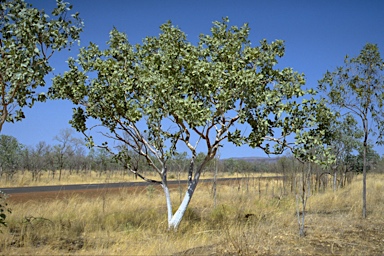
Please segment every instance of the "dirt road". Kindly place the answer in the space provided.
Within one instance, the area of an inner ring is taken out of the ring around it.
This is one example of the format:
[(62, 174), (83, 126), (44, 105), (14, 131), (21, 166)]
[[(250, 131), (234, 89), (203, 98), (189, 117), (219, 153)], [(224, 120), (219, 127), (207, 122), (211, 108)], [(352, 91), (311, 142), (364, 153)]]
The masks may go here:
[[(97, 197), (107, 194), (114, 193), (118, 193), (122, 191), (133, 192), (140, 192), (145, 190), (149, 186), (153, 186), (161, 191), (161, 186), (152, 184), (147, 182), (122, 182), (120, 183), (87, 184), (62, 185), (48, 186), (15, 187), (11, 188), (0, 188), (1, 191), (9, 195), (8, 201), (13, 202), (22, 202), (40, 200), (47, 200), (68, 197), (74, 195), (82, 195), (92, 197)], [(221, 184), (235, 182), (243, 178), (221, 178), (217, 180)], [(170, 188), (174, 188), (180, 185), (178, 180), (170, 180), (168, 184)], [(204, 184), (211, 184), (213, 179), (203, 179), (198, 182)], [(283, 177), (262, 177), (262, 179), (280, 179)], [(186, 186), (187, 181), (180, 181), (181, 186)]]

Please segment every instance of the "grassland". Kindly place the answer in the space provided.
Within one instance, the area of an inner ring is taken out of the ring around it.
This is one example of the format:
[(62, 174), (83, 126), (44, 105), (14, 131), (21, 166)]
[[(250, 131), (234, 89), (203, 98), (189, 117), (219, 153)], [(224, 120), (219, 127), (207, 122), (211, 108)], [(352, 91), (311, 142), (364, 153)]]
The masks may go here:
[[(359, 175), (350, 185), (335, 192), (330, 190), (325, 192), (312, 194), (308, 201), (306, 217), (306, 236), (299, 238), (295, 201), (295, 196), (291, 194), (280, 195), (282, 183), (278, 181), (262, 181), (261, 184), (255, 179), (218, 186), (216, 204), (213, 199), (211, 185), (200, 184), (196, 192), (178, 232), (167, 232), (165, 198), (152, 185), (143, 190), (129, 191), (124, 189), (105, 193), (94, 198), (76, 194), (55, 199), (45, 200), (30, 200), (26, 202), (8, 202), (12, 212), (7, 219), (8, 227), (2, 228), (3, 232), (0, 236), (0, 253), (4, 255), (175, 255), (356, 255), (384, 255), (384, 175), (373, 174), (368, 176), (368, 219), (361, 219), (361, 181)], [(175, 204), (179, 203), (179, 189), (174, 187), (172, 195)]]
[[(134, 176), (133, 174), (126, 171), (108, 171), (103, 173), (92, 171), (85, 173), (76, 174), (76, 173), (65, 170), (62, 174), (62, 178), (58, 181), (58, 174), (54, 179), (46, 172), (41, 173), (38, 180), (34, 181), (30, 172), (16, 172), (12, 177), (12, 179), (0, 178), (0, 188), (11, 187), (40, 186), (53, 185), (82, 184), (111, 183), (116, 182), (142, 182), (143, 180)], [(219, 173), (217, 178), (234, 177), (242, 177), (242, 174)], [(276, 173), (263, 173), (261, 174), (257, 174), (247, 175), (250, 177), (261, 177), (276, 176)], [(159, 176), (152, 172), (144, 174), (146, 178), (159, 180)], [(211, 179), (213, 176), (213, 172), (204, 172), (201, 179), (207, 178)], [(177, 180), (178, 173), (171, 173), (167, 179), (173, 180)], [(181, 179), (186, 178), (185, 172), (181, 177)]]

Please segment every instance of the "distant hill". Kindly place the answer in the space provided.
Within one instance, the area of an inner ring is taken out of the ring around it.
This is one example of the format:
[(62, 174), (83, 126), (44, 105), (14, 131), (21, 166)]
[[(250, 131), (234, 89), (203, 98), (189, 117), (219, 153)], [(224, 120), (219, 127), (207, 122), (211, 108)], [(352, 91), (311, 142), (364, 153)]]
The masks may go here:
[(281, 157), (230, 157), (232, 158), (221, 159), (224, 160), (232, 159), (235, 160), (240, 160), (250, 162), (255, 162), (272, 163), (276, 163), (279, 159)]

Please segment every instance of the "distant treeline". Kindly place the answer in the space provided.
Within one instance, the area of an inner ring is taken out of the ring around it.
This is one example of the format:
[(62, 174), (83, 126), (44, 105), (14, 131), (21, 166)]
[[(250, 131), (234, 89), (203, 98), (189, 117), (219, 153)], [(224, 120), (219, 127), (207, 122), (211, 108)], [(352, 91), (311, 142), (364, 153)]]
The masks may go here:
[[(31, 172), (33, 181), (37, 181), (43, 173), (48, 173), (52, 179), (61, 179), (63, 169), (64, 170), (77, 174), (95, 171), (101, 174), (108, 172), (120, 172), (128, 174), (133, 170), (143, 173), (147, 173), (153, 170), (148, 166), (145, 159), (132, 151), (128, 151), (127, 155), (130, 159), (125, 164), (116, 160), (113, 154), (102, 148), (91, 148), (89, 151), (82, 140), (74, 137), (72, 130), (63, 130), (59, 135), (55, 137), (56, 145), (50, 145), (43, 141), (33, 146), (26, 146), (19, 143), (17, 139), (11, 136), (5, 135), (0, 135), (0, 178), (10, 180), (17, 171), (26, 171)], [(277, 173), (286, 174), (299, 172), (302, 164), (290, 155), (285, 155), (267, 158), (256, 157), (216, 159), (208, 164), (205, 168), (204, 172), (212, 172), (216, 171), (221, 172), (244, 174), (271, 173)], [(318, 175), (336, 175), (339, 177), (346, 177), (347, 172), (356, 173), (361, 172), (362, 166), (362, 157), (360, 153), (353, 156), (349, 156), (343, 163), (328, 170), (318, 167), (317, 168)], [(171, 177), (179, 177), (179, 173), (186, 172), (191, 158), (184, 152), (175, 155), (168, 163), (168, 170)], [(384, 160), (372, 148), (369, 152), (370, 171), (383, 172)], [(200, 153), (197, 157), (196, 162), (198, 163), (204, 159), (204, 154)]]

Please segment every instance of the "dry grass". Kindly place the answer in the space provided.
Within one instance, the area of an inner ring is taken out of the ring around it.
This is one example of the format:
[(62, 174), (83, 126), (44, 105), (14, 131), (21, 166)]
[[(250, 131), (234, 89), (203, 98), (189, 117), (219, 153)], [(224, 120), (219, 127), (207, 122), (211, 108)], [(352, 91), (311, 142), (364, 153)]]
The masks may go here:
[[(0, 187), (4, 188), (7, 187), (14, 187), (37, 186), (56, 185), (79, 184), (93, 184), (102, 183), (125, 182), (142, 182), (141, 178), (135, 178), (134, 174), (127, 171), (108, 171), (103, 173), (92, 171), (80, 173), (71, 172), (67, 170), (63, 170), (61, 179), (57, 180), (59, 176), (57, 172), (54, 179), (52, 178), (52, 174), (47, 172), (42, 172), (38, 180), (37, 181), (33, 181), (31, 172), (23, 172), (19, 171), (14, 174), (10, 180), (3, 177), (0, 180)], [(242, 173), (235, 173), (231, 174), (227, 173), (219, 173), (217, 178), (238, 177), (242, 177)], [(159, 176), (153, 172), (149, 172), (144, 175), (150, 179), (159, 179)], [(201, 179), (207, 178), (211, 179), (213, 176), (213, 172), (204, 172)], [(167, 176), (171, 180), (177, 179), (178, 173), (171, 173)], [(262, 176), (265, 177), (276, 176), (276, 173), (263, 173)], [(181, 179), (187, 179), (187, 173), (182, 174)], [(253, 174), (252, 177), (259, 177), (261, 174)]]
[[(75, 172), (71, 172), (67, 170), (62, 171), (62, 176), (60, 180), (58, 180), (59, 175), (60, 174), (56, 173), (54, 179), (51, 173), (46, 172), (42, 172), (38, 180), (37, 181), (33, 181), (31, 172), (16, 172), (12, 177), (12, 179), (0, 179), (0, 187), (14, 187), (35, 186), (56, 185), (79, 184), (83, 184), (85, 183), (90, 184), (103, 183), (124, 182), (143, 181), (139, 179), (135, 179), (134, 175), (126, 171), (116, 172), (103, 172), (103, 173), (92, 171), (76, 174)], [(149, 175), (149, 178), (158, 178), (153, 175)]]
[[(262, 192), (259, 196), (259, 186), (257, 181), (238, 183), (218, 186), (217, 204), (215, 208), (210, 185), (203, 185), (198, 188), (178, 232), (167, 232), (165, 201), (163, 195), (150, 187), (144, 191), (129, 192), (125, 190), (95, 198), (80, 196), (69, 196), (60, 200), (30, 201), (23, 203), (10, 203), (13, 213), (8, 216), (8, 226), (0, 237), (0, 253), (6, 255), (32, 254), (37, 255), (160, 255), (299, 255), (382, 255), (384, 251), (384, 196), (384, 175), (368, 175), (368, 219), (361, 219), (361, 181), (359, 177), (350, 185), (336, 192), (329, 191), (311, 196), (308, 203), (306, 224), (307, 236), (299, 239), (294, 196), (289, 195), (282, 197), (277, 196), (281, 182), (261, 182)], [(172, 192), (175, 204), (179, 203), (178, 189)]]

